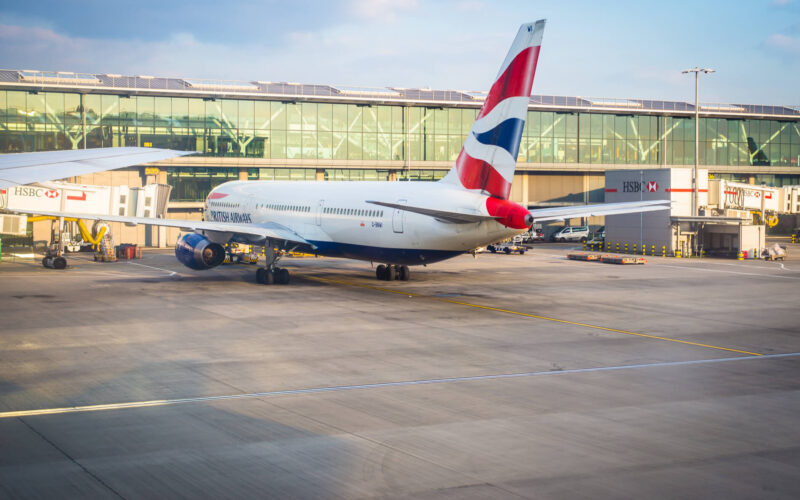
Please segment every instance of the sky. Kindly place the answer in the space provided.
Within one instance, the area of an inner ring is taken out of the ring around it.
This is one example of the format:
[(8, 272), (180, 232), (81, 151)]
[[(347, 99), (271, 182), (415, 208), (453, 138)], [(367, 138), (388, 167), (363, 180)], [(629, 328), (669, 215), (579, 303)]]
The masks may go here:
[(315, 83), (331, 85), (479, 90), (488, 90), (520, 23), (547, 18), (534, 89), (534, 94), (694, 101), (694, 78), (680, 71), (697, 66), (714, 68), (715, 73), (701, 76), (701, 102), (800, 105), (800, 0), (743, 0), (600, 1), (362, 0), (296, 1), (144, 0), (120, 2), (109, 0), (57, 0), (17, 1), (0, 1), (0, 68), (160, 76), (202, 79)]

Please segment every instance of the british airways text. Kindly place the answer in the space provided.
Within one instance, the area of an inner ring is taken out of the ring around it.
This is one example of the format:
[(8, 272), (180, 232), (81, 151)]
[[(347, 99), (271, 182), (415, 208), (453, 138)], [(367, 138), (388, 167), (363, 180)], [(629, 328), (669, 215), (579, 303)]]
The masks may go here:
[(229, 212), (221, 211), (216, 211), (210, 210), (211, 220), (221, 222), (246, 223), (252, 223), (250, 214), (246, 213)]

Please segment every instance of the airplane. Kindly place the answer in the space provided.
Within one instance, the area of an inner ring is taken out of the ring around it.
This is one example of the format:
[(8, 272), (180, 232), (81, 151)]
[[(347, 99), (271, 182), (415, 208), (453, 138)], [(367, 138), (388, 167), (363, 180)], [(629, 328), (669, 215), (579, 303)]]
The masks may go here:
[[(325, 256), (364, 260), (378, 263), (375, 276), (380, 280), (409, 280), (409, 266), (433, 264), (527, 231), (533, 223), (583, 217), (670, 209), (668, 200), (628, 202), (538, 209), (531, 210), (508, 199), (540, 50), (545, 20), (521, 25), (456, 161), (446, 176), (437, 182), (400, 182), (234, 181), (225, 183), (212, 190), (205, 201), (205, 221), (196, 221), (55, 212), (35, 212), (37, 214), (173, 227), (188, 231), (176, 243), (175, 256), (183, 265), (195, 270), (206, 270), (222, 264), (225, 257), (224, 243), (236, 242), (263, 246), (266, 260), (256, 273), (256, 282), (264, 284), (287, 284), (290, 280), (289, 270), (277, 266), (282, 253), (275, 249), (294, 250)], [(79, 174), (65, 165), (57, 171), (60, 178)], [(0, 183), (11, 174), (0, 165)], [(117, 152), (118, 159), (127, 156), (120, 148), (110, 148)], [(169, 150), (158, 150), (160, 155), (170, 154)], [(174, 155), (189, 153), (173, 151)]]

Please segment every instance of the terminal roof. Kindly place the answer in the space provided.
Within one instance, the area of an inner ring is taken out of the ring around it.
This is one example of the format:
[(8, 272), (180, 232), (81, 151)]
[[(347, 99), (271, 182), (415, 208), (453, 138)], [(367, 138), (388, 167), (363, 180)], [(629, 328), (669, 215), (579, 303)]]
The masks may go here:
[[(309, 84), (289, 82), (210, 80), (156, 77), (143, 75), (133, 76), (29, 70), (0, 70), (0, 87), (8, 89), (18, 88), (32, 90), (76, 91), (87, 93), (113, 93), (135, 95), (195, 96), (207, 98), (248, 98), (277, 99), (291, 101), (309, 100), (341, 102), (387, 103), (407, 103), (434, 106), (480, 107), (487, 94), (483, 91), (449, 90), (422, 88), (382, 87), (378, 88)], [(680, 101), (583, 97), (543, 95), (531, 95), (530, 109), (551, 110), (563, 112), (592, 111), (626, 115), (637, 114), (692, 115), (696, 112), (692, 103)], [(742, 104), (701, 103), (699, 113), (705, 116), (800, 118), (800, 106), (781, 106)]]

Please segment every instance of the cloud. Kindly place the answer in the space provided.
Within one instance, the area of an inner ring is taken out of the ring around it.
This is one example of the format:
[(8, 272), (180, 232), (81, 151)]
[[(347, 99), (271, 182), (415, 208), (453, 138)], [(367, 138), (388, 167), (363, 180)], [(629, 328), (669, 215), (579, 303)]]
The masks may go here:
[(800, 36), (792, 36), (781, 34), (773, 34), (766, 39), (765, 44), (768, 47), (787, 54), (794, 55), (800, 55)]
[(67, 39), (51, 30), (46, 28), (37, 27), (31, 28), (26, 28), (14, 25), (0, 25), (0, 38), (7, 40), (12, 43), (14, 42), (25, 41), (35, 42), (40, 41), (49, 41), (58, 43), (62, 43)]
[(771, 0), (771, 5), (780, 7), (783, 6), (789, 5), (793, 1), (791, 0)]
[(371, 86), (391, 86), (481, 89), (489, 87), (506, 40), (493, 34), (461, 32), (451, 33), (425, 29), (409, 39), (407, 23), (399, 22), (390, 24), (366, 23), (343, 25), (318, 31), (299, 31), (285, 34), (276, 45), (254, 40), (243, 43), (222, 43), (205, 41), (188, 32), (174, 32), (159, 40), (128, 40), (100, 39), (66, 35), (53, 30), (34, 27), (0, 25), (0, 59), (6, 68), (159, 76), (201, 79), (292, 81), (308, 83)]
[(375, 21), (396, 22), (401, 14), (415, 10), (418, 5), (416, 0), (350, 0), (350, 9), (353, 14), (361, 18)]

